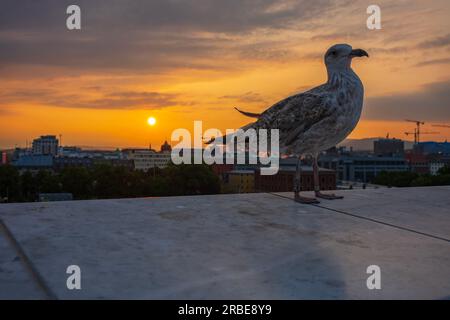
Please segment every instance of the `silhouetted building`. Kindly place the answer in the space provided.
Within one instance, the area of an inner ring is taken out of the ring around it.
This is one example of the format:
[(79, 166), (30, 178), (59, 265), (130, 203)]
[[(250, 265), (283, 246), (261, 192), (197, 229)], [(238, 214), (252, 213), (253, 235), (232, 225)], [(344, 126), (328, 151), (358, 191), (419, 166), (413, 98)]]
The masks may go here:
[(422, 174), (426, 174), (430, 173), (430, 169), (428, 157), (424, 154), (415, 152), (414, 151), (412, 152), (408, 152), (405, 156), (410, 171), (413, 172)]
[(414, 148), (415, 153), (426, 154), (424, 155), (433, 154), (437, 154), (450, 155), (450, 143), (448, 142), (436, 142), (430, 141), (432, 142), (421, 142), (415, 145)]
[(374, 154), (378, 156), (400, 156), (404, 154), (404, 141), (403, 141), (399, 139), (392, 138), (394, 139), (384, 139), (374, 140)]
[(43, 169), (52, 169), (53, 165), (53, 159), (54, 159), (52, 155), (23, 155), (18, 158), (18, 159), (13, 161), (12, 164), (20, 169), (36, 170)]
[(2, 151), (1, 154), (1, 164), (4, 165), (8, 164), (8, 158), (7, 153), (6, 151)]
[(234, 165), (232, 164), (217, 164), (215, 163), (211, 165), (211, 167), (214, 173), (219, 176), (222, 180), (224, 180), (226, 174), (234, 169)]
[(355, 154), (348, 154), (346, 155), (333, 156), (329, 155), (321, 155), (318, 160), (319, 164), (318, 166), (336, 171), (338, 180), (345, 181), (372, 182), (375, 177), (382, 171), (393, 172), (404, 172), (409, 170), (408, 164), (405, 159), (405, 157), (383, 157), (371, 155)]
[(172, 150), (172, 149), (170, 145), (166, 140), (162, 146), (161, 144), (161, 152), (171, 152)]
[(134, 165), (133, 161), (125, 159), (110, 159), (102, 158), (80, 157), (69, 157), (55, 157), (53, 161), (53, 168), (58, 171), (68, 167), (83, 167), (90, 168), (96, 165), (104, 164), (113, 166), (118, 167), (125, 167), (130, 169), (134, 169)]
[(223, 182), (224, 187), (225, 185), (226, 192), (246, 193), (250, 193), (255, 191), (255, 172), (252, 170), (233, 170), (226, 173), (226, 178)]
[(47, 135), (46, 136), (42, 136), (39, 138), (33, 140), (32, 145), (32, 153), (35, 155), (52, 155), (54, 156), (58, 154), (58, 148), (59, 142), (55, 135)]
[[(296, 167), (290, 166), (285, 167), (281, 167), (276, 175), (261, 175), (259, 169), (255, 173), (255, 191), (272, 192), (292, 192), (294, 188), (294, 179), (296, 171)], [(336, 190), (336, 175), (335, 171), (321, 168), (319, 168), (319, 184), (321, 190)], [(301, 191), (309, 191), (314, 190), (313, 168), (309, 166), (302, 166), (301, 175)]]

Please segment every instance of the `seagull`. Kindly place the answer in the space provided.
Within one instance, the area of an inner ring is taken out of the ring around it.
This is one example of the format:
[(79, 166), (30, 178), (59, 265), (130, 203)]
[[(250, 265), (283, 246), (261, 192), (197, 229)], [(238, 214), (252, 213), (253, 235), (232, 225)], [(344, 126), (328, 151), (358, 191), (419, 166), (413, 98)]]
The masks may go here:
[(360, 79), (351, 67), (352, 59), (356, 57), (369, 57), (368, 53), (361, 49), (353, 49), (349, 44), (336, 44), (329, 48), (325, 54), (324, 59), (328, 76), (327, 82), (305, 92), (293, 95), (275, 104), (262, 113), (254, 113), (243, 111), (237, 108), (235, 109), (245, 116), (258, 119), (256, 121), (245, 126), (241, 129), (279, 129), (280, 141), (280, 154), (292, 155), (298, 157), (294, 185), (294, 198), (296, 202), (311, 204), (320, 202), (315, 198), (300, 196), (301, 160), (304, 156), (311, 156), (313, 160), (314, 188), (315, 197), (330, 200), (344, 198), (333, 194), (325, 194), (320, 191), (318, 165), (317, 159), (320, 152), (335, 146), (346, 138), (353, 130), (359, 121), (363, 105), (364, 93), (364, 88)]

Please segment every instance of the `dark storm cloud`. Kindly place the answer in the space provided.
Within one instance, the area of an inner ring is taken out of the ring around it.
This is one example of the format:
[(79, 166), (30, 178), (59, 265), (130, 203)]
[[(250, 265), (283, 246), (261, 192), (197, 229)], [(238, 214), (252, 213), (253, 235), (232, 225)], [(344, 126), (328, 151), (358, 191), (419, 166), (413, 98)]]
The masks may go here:
[[(24, 65), (31, 64), (59, 66), (77, 69), (123, 69), (146, 70), (184, 66), (193, 68), (206, 67), (188, 60), (208, 55), (219, 55), (226, 45), (233, 48), (233, 40), (219, 36), (223, 34), (240, 35), (248, 33), (258, 28), (278, 29), (292, 27), (293, 23), (307, 23), (335, 6), (331, 0), (308, 1), (272, 0), (156, 0), (149, 1), (139, 0), (130, 1), (114, 0), (81, 0), (75, 1), (82, 9), (82, 31), (67, 31), (65, 23), (67, 16), (64, 10), (74, 1), (58, 0), (3, 0), (0, 12), (0, 66), (20, 64)], [(251, 48), (262, 57), (281, 56), (286, 53), (281, 50), (271, 50), (262, 44)], [(205, 37), (202, 32), (218, 36)]]
[(84, 25), (88, 28), (119, 29), (125, 29), (129, 30), (139, 28), (149, 29), (154, 28), (177, 28), (181, 30), (191, 29), (218, 32), (227, 32), (246, 31), (258, 27), (283, 27), (294, 20), (304, 19), (320, 13), (333, 3), (329, 0), (308, 1), (274, 0), (147, 0), (135, 0), (131, 1), (115, 0), (80, 0), (76, 1), (58, 0), (3, 0), (2, 5), (2, 10), (0, 14), (0, 28), (9, 27), (22, 29), (37, 28), (65, 28), (65, 11), (68, 5), (75, 3), (81, 7), (84, 19)]
[(4, 104), (22, 102), (58, 107), (75, 108), (104, 109), (159, 109), (176, 105), (184, 105), (184, 103), (177, 101), (178, 95), (171, 93), (163, 93), (147, 91), (128, 91), (107, 93), (103, 93), (99, 98), (93, 99), (84, 98), (74, 94), (66, 94), (50, 89), (27, 89), (0, 93), (1, 102), (0, 107)]
[(368, 98), (365, 107), (364, 115), (366, 119), (387, 120), (400, 120), (413, 117), (427, 121), (450, 121), (450, 81), (429, 83), (417, 92)]
[(432, 65), (449, 64), (450, 64), (450, 58), (445, 58), (441, 59), (437, 59), (420, 62), (416, 64), (416, 66), (420, 67)]
[(439, 36), (422, 42), (418, 44), (418, 47), (423, 49), (438, 48), (442, 47), (446, 47), (450, 45), (450, 34), (448, 34), (444, 36)]
[[(372, 53), (378, 54), (393, 55), (410, 55), (414, 51), (418, 53), (429, 52), (429, 50), (436, 49), (445, 48), (450, 45), (450, 35), (441, 37), (421, 42), (417, 44), (387, 47), (376, 47), (368, 48), (367, 50)], [(437, 59), (426, 62), (421, 62), (416, 65), (418, 66), (423, 66), (435, 64), (445, 63), (445, 59)], [(427, 51), (424, 50), (430, 49)]]
[(237, 100), (238, 102), (247, 103), (265, 103), (265, 99), (261, 96), (261, 94), (254, 92), (250, 91), (239, 95), (228, 95), (222, 96), (219, 98), (224, 99), (228, 99)]
[(54, 67), (67, 67), (75, 69), (103, 69), (107, 70), (116, 69), (150, 70), (168, 67), (173, 68), (182, 66), (189, 67), (196, 67), (196, 64), (182, 58), (187, 57), (198, 56), (202, 54), (213, 54), (217, 51), (221, 40), (205, 40), (194, 37), (164, 36), (150, 33), (145, 35), (136, 32), (132, 34), (118, 34), (114, 37), (110, 34), (101, 35), (99, 31), (91, 41), (92, 34), (87, 33), (85, 37), (81, 36), (56, 33), (49, 40), (47, 35), (36, 34), (36, 38), (42, 37), (40, 41), (24, 41), (20, 39), (4, 40), (0, 37), (0, 65), (21, 64), (47, 65)]

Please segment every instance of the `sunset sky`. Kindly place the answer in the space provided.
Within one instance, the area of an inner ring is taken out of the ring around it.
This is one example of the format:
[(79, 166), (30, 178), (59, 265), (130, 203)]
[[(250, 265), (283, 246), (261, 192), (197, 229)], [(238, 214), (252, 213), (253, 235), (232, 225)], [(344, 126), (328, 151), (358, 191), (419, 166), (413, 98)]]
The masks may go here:
[[(194, 120), (203, 120), (203, 128), (237, 128), (250, 121), (233, 110), (234, 105), (250, 111), (261, 111), (289, 95), (309, 89), (326, 81), (326, 73), (322, 57), (327, 48), (336, 43), (346, 43), (369, 52), (371, 58), (355, 60), (352, 66), (364, 83), (366, 94), (362, 120), (350, 137), (357, 138), (384, 136), (389, 132), (391, 137), (406, 138), (404, 131), (413, 131), (414, 124), (402, 121), (407, 118), (425, 120), (424, 131), (439, 131), (440, 134), (423, 136), (422, 140), (442, 141), (450, 138), (450, 129), (433, 127), (431, 123), (450, 124), (450, 0), (369, 1), (233, 0), (69, 0), (0, 0), (0, 148), (25, 146), (25, 142), (44, 134), (62, 134), (63, 144), (99, 147), (136, 147), (159, 146), (177, 128), (192, 128)], [(66, 7), (71, 4), (80, 5), (82, 13), (82, 30), (69, 31), (66, 27)], [(382, 8), (382, 30), (368, 30), (366, 26), (366, 8), (375, 2)], [(150, 127), (146, 121), (152, 115), (157, 121), (156, 125)]]

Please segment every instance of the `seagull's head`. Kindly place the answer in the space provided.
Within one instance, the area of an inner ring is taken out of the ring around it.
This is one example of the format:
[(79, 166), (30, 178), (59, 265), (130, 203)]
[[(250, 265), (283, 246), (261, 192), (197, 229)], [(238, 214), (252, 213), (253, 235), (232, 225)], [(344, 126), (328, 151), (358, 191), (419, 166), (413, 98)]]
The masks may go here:
[(350, 45), (346, 44), (336, 44), (329, 48), (326, 53), (324, 58), (327, 69), (336, 70), (345, 70), (350, 68), (352, 59), (356, 57), (360, 57), (364, 56), (369, 57), (368, 53), (361, 49), (353, 49)]

